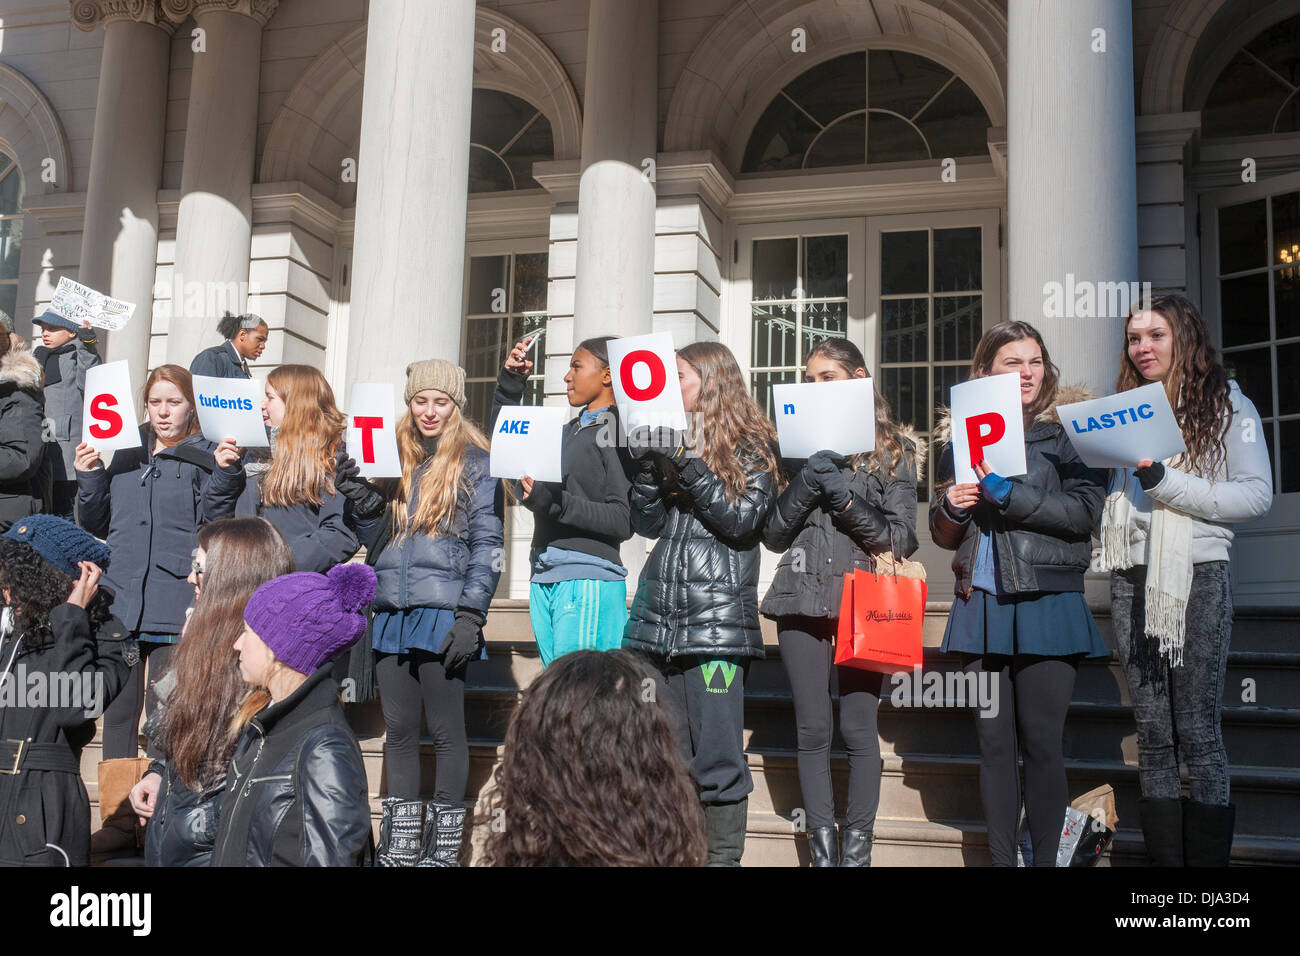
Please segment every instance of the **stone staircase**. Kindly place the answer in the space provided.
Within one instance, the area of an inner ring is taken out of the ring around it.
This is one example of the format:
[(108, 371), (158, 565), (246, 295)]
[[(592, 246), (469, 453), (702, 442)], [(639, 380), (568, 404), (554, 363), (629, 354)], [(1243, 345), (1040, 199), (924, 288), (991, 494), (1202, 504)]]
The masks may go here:
[[(1234, 864), (1300, 865), (1300, 823), (1294, 813), (1300, 802), (1300, 610), (1246, 609), (1237, 610), (1223, 703), (1223, 728), (1231, 765), (1232, 800), (1237, 806)], [(884, 766), (872, 864), (890, 866), (988, 865), (988, 855), (978, 787), (978, 750), (972, 712), (961, 707), (900, 707), (885, 698), (878, 718)], [(765, 621), (768, 658), (752, 664), (746, 690), (746, 746), (755, 789), (750, 799), (745, 865), (794, 866), (807, 861), (806, 843), (794, 830), (801, 799), (795, 761), (796, 745), (793, 709), (773, 629)], [(1125, 679), (1116, 659), (1082, 664), (1067, 721), (1065, 741), (1070, 794), (1074, 797), (1104, 783), (1115, 787), (1119, 830), (1102, 865), (1136, 865), (1145, 861), (1135, 805), (1139, 794), (1135, 732)], [(489, 660), (473, 665), (466, 705), (472, 756), (468, 799), (480, 801), (470, 857), (476, 857), (488, 824), (482, 799), (498, 759), (505, 730), (522, 689), (541, 671), (523, 600), (495, 601), (486, 629)], [(383, 791), (383, 721), (377, 702), (349, 706), (349, 716), (360, 738), (370, 780), (373, 812), (377, 827), (379, 798)], [(925, 624), (925, 671), (957, 670), (956, 660), (938, 651), (949, 605), (937, 602), (928, 605)], [(832, 746), (832, 772), (838, 807), (843, 808), (848, 763), (838, 735)], [(94, 805), (98, 737), (83, 753), (83, 774)], [(424, 786), (429, 793), (436, 768), (431, 743), (423, 749)], [(1102, 635), (1110, 645), (1109, 607), (1093, 608)]]

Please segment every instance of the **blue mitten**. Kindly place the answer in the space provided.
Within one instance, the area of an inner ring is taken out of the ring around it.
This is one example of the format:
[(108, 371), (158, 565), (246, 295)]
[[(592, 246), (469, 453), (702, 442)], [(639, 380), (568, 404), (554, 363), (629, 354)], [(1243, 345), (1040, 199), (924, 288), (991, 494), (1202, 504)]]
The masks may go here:
[(981, 494), (984, 499), (999, 507), (1005, 506), (1009, 498), (1013, 482), (1009, 479), (990, 472), (984, 478), (980, 479)]

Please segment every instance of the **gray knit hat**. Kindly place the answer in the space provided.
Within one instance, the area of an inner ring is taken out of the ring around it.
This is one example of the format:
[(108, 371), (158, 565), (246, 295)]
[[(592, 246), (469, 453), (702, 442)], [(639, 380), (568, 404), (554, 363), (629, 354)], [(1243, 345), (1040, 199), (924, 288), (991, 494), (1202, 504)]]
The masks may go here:
[(462, 410), (466, 402), (465, 389), (465, 372), (463, 368), (441, 359), (433, 359), (409, 364), (406, 370), (407, 380), (403, 401), (408, 405), (417, 393), (426, 389), (436, 389), (449, 395)]

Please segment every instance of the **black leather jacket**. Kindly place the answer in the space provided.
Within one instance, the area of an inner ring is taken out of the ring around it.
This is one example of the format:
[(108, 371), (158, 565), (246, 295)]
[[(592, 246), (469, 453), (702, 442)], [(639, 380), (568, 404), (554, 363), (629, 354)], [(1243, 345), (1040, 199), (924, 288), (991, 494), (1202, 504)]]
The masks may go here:
[[(936, 545), (956, 552), (952, 564), (956, 579), (955, 594), (969, 597), (980, 531), (992, 529), (1003, 593), (1084, 591), (1084, 576), (1091, 562), (1091, 534), (1104, 506), (1106, 474), (1083, 464), (1052, 410), (1042, 415), (1025, 433), (1028, 474), (1011, 478), (1013, 486), (1005, 504), (997, 506), (982, 500), (960, 517), (951, 514), (944, 497), (954, 478), (953, 445), (945, 443), (937, 461), (935, 488), (929, 508), (930, 529)], [(1082, 399), (1069, 393), (1057, 397), (1060, 404)], [(943, 424), (935, 431), (947, 435)]]
[(329, 676), (334, 664), (326, 663), (285, 700), (272, 704), (252, 719), (235, 752), (223, 797), (216, 847), (212, 859), (213, 866), (360, 866), (370, 861), (372, 845), (367, 780), (360, 749), (338, 703), (338, 684)]
[(161, 774), (162, 782), (155, 804), (155, 809), (146, 829), (145, 850), (146, 865), (152, 867), (193, 867), (209, 865), (215, 843), (224, 787), (198, 794), (186, 787), (177, 774), (161, 761), (155, 761), (148, 770)]
[(873, 569), (870, 554), (892, 551), (899, 557), (909, 556), (917, 550), (916, 525), (917, 500), (916, 469), (924, 464), (924, 442), (907, 440), (903, 456), (892, 473), (877, 469), (842, 467), (853, 501), (847, 510), (834, 513), (822, 494), (810, 488), (804, 480), (803, 460), (786, 464), (792, 480), (769, 513), (762, 541), (772, 551), (783, 554), (761, 606), (762, 615), (775, 619), (786, 616), (838, 618), (845, 574), (856, 568)]
[(647, 537), (658, 539), (642, 571), (624, 637), (624, 647), (667, 658), (688, 655), (740, 658), (764, 656), (758, 611), (757, 588), (760, 560), (760, 534), (775, 496), (774, 475), (751, 467), (744, 494), (733, 504), (725, 495), (723, 482), (696, 458), (683, 468), (679, 489), (665, 497), (655, 466), (645, 459), (634, 476), (630, 498), (634, 530)]

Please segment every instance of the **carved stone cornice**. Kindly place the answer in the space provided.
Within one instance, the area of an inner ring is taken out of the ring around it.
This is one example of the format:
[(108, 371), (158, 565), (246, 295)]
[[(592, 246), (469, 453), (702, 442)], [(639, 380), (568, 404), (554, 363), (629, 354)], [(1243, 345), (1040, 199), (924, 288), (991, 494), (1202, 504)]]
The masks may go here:
[(265, 26), (278, 7), (279, 0), (171, 0), (171, 2), (186, 5), (196, 18), (210, 12), (226, 12), (240, 14), (256, 19), (261, 26)]
[(171, 35), (189, 13), (190, 0), (70, 0), (70, 13), (73, 23), (83, 31), (92, 31), (97, 26), (123, 21), (144, 23), (159, 27)]

